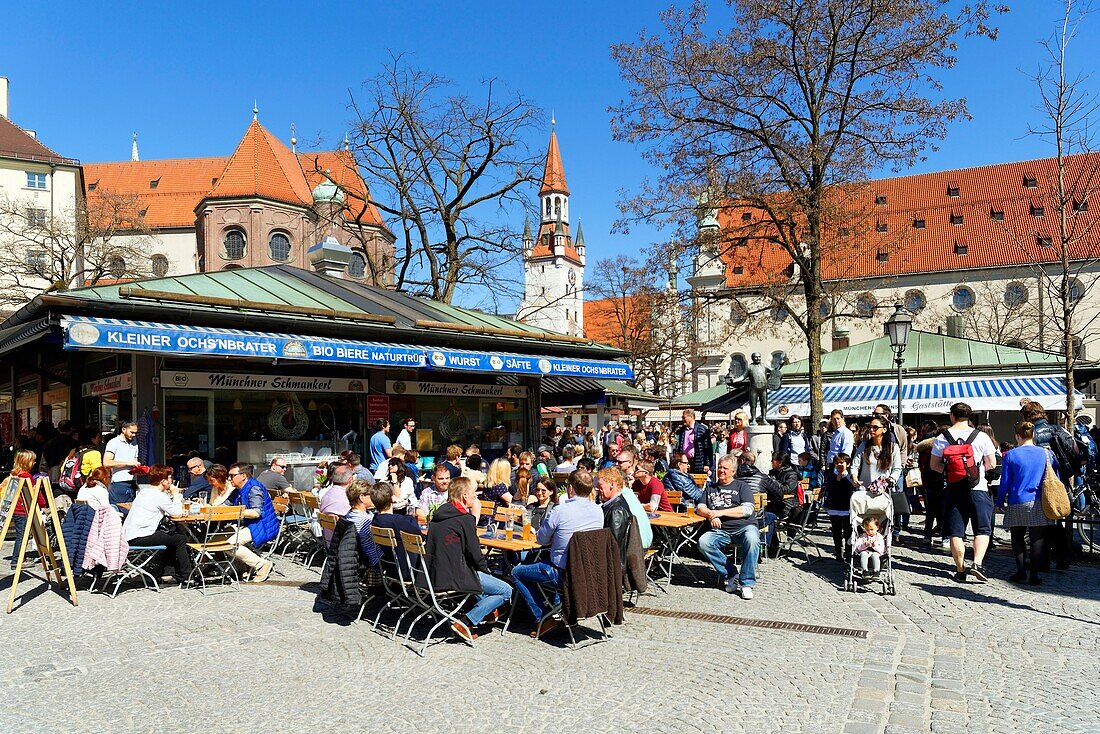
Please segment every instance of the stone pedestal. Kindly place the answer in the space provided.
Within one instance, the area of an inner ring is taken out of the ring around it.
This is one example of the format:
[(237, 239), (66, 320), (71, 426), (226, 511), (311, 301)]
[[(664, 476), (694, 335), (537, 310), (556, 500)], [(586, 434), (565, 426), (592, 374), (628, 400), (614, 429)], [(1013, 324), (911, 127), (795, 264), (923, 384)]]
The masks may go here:
[(760, 425), (752, 424), (747, 427), (749, 447), (757, 456), (756, 467), (766, 474), (771, 469), (772, 439), (774, 428), (770, 425)]

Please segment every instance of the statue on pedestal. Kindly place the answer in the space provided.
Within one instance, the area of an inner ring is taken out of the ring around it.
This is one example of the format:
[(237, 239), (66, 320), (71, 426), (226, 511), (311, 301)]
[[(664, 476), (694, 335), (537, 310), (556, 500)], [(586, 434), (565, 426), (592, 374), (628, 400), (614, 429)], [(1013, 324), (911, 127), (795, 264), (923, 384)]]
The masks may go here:
[(734, 364), (731, 356), (731, 367), (724, 380), (725, 384), (732, 388), (743, 383), (748, 385), (749, 395), (750, 421), (758, 425), (766, 425), (767, 401), (767, 391), (777, 389), (781, 386), (783, 366), (789, 363), (784, 352), (777, 352), (773, 358), (773, 367), (768, 367), (762, 364), (762, 355), (755, 351), (751, 356), (751, 363), (744, 374), (737, 378), (733, 378)]

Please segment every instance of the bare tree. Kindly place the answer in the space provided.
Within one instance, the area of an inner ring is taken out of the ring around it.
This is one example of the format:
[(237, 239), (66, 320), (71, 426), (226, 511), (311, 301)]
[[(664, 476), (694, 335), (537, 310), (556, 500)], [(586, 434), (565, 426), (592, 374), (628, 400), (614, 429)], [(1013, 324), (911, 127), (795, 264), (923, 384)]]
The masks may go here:
[(17, 197), (0, 197), (0, 306), (17, 307), (42, 292), (94, 285), (106, 279), (117, 280), (143, 277), (151, 274), (151, 234), (142, 219), (137, 197), (98, 192), (88, 199), (51, 217), (46, 210), (36, 208), (32, 201)]
[[(1015, 281), (1009, 284), (1010, 288), (1001, 288), (997, 281), (982, 280), (975, 283), (972, 288), (975, 294), (975, 305), (961, 314), (962, 323), (966, 334), (979, 340), (1012, 346), (1028, 348), (1037, 343), (1039, 328), (1039, 312), (1035, 303), (1027, 297), (1026, 284)], [(948, 311), (943, 308), (942, 313), (947, 316)]]
[[(360, 98), (351, 92), (351, 107), (358, 122), (350, 145), (356, 162), (370, 182), (372, 202), (390, 219), (397, 235), (395, 287), (451, 303), (457, 287), (482, 286), (494, 294), (508, 293), (501, 271), (521, 253), (521, 243), (513, 225), (525, 203), (526, 185), (534, 182), (540, 157), (528, 148), (525, 137), (540, 120), (540, 111), (520, 94), (503, 92), (497, 80), (485, 81), (481, 100), (459, 95), (447, 78), (411, 67), (398, 56), (380, 74), (365, 82)], [(368, 263), (373, 272), (381, 263)]]
[(867, 175), (885, 164), (899, 170), (912, 164), (946, 134), (948, 123), (967, 114), (964, 100), (936, 100), (940, 87), (933, 73), (955, 66), (956, 40), (963, 34), (997, 35), (987, 24), (990, 8), (984, 0), (965, 5), (952, 15), (936, 0), (726, 0), (731, 13), (729, 28), (715, 32), (701, 0), (684, 10), (673, 8), (663, 12), (664, 36), (642, 34), (636, 42), (613, 45), (612, 54), (630, 88), (630, 98), (613, 109), (614, 137), (642, 146), (644, 156), (665, 174), (624, 204), (625, 217), (679, 227), (681, 238), (687, 239), (693, 214), (732, 207), (754, 214), (744, 225), (736, 214), (728, 230), (708, 233), (702, 244), (721, 255), (731, 243), (745, 237), (759, 239), (784, 255), (789, 290), (798, 290), (804, 308), (789, 314), (808, 345), (812, 420), (820, 418), (822, 406), (821, 358), (823, 325), (835, 314), (826, 303), (830, 271), (843, 279), (845, 249), (858, 248), (858, 241), (846, 242), (865, 219), (851, 214), (864, 208)]
[(1097, 203), (1100, 184), (1100, 153), (1094, 153), (1093, 127), (1100, 101), (1087, 87), (1088, 75), (1070, 72), (1067, 56), (1069, 47), (1089, 11), (1087, 6), (1075, 8), (1073, 0), (1064, 0), (1064, 12), (1058, 30), (1041, 44), (1049, 57), (1033, 77), (1041, 98), (1038, 109), (1043, 120), (1028, 132), (1051, 142), (1056, 152), (1054, 175), (1035, 184), (1042, 186), (1041, 199), (1056, 213), (1056, 228), (1052, 235), (1016, 232), (1016, 241), (1031, 250), (1044, 275), (1040, 285), (1050, 303), (1050, 315), (1060, 350), (1065, 355), (1066, 419), (1071, 422), (1074, 414), (1074, 373), (1078, 347), (1100, 313), (1096, 309), (1085, 318), (1082, 307), (1097, 282), (1096, 272), (1100, 261), (1100, 238), (1096, 238), (1097, 217), (1088, 211), (1089, 202)]

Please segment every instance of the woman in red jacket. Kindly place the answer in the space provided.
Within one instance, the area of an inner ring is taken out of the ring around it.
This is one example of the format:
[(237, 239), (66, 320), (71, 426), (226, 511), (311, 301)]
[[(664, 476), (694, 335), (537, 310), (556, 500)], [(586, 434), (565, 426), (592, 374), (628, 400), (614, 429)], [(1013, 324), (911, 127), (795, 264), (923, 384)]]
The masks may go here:
[[(25, 478), (34, 481), (47, 475), (43, 474), (32, 475), (32, 470), (36, 463), (37, 459), (35, 452), (27, 450), (18, 450), (14, 456), (12, 473), (0, 486), (0, 496), (6, 496), (13, 483)], [(13, 522), (15, 533), (10, 567), (13, 571), (16, 566), (18, 553), (25, 527), (27, 513), (22, 500), (22, 493), (17, 497), (13, 515)], [(46, 496), (40, 493), (38, 497), (38, 507), (46, 507)]]

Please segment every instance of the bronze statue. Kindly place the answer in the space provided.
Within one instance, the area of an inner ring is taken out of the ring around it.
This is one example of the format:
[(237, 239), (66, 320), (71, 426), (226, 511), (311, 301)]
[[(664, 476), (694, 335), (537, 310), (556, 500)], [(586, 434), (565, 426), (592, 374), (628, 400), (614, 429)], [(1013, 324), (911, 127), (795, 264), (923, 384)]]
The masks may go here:
[(744, 375), (739, 378), (732, 378), (733, 366), (731, 358), (731, 368), (725, 379), (726, 384), (731, 387), (746, 383), (749, 393), (750, 421), (758, 425), (766, 425), (767, 403), (767, 390), (772, 389), (777, 389), (781, 386), (782, 374), (782, 367), (789, 363), (784, 352), (777, 352), (773, 357), (773, 367), (767, 367), (762, 364), (762, 358), (760, 353), (752, 353), (751, 358), (752, 363), (748, 367)]

